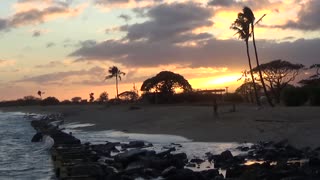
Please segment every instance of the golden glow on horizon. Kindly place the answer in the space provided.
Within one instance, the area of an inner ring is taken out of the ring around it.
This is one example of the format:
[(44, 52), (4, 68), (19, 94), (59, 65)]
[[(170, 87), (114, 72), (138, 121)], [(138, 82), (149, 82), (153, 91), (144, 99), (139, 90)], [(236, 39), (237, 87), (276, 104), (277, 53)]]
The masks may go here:
[(208, 84), (215, 85), (223, 85), (232, 83), (237, 82), (238, 78), (239, 80), (240, 75), (238, 74), (233, 74), (231, 75), (224, 76), (220, 77), (217, 77), (213, 79), (208, 81)]
[(191, 85), (192, 85), (193, 89), (212, 89), (225, 88), (227, 85), (230, 89), (228, 90), (232, 91), (236, 89), (237, 87), (241, 85), (242, 81), (238, 81), (238, 80), (241, 76), (241, 74), (227, 74), (229, 75), (221, 76), (216, 76), (204, 78), (195, 78), (188, 80)]

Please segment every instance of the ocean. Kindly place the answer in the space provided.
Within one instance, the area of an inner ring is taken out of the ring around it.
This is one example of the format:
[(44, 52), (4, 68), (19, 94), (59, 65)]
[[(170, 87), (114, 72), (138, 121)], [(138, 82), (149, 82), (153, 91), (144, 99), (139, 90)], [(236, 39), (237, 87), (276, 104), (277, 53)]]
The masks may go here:
[(23, 113), (14, 113), (0, 112), (0, 179), (3, 180), (51, 180), (56, 179), (53, 171), (53, 167), (51, 161), (50, 153), (47, 145), (41, 142), (37, 143), (31, 143), (31, 139), (36, 131), (31, 127), (30, 122), (31, 120)]

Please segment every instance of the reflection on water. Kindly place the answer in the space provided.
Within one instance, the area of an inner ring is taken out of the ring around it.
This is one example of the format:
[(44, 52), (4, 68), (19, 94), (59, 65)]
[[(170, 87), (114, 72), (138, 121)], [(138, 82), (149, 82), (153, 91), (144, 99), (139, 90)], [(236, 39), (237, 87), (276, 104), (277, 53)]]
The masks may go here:
[(31, 139), (35, 132), (30, 125), (30, 121), (24, 118), (24, 113), (4, 113), (0, 112), (0, 128), (1, 126), (0, 135), (0, 179), (6, 180), (15, 179), (13, 180), (28, 179), (55, 179), (52, 170), (51, 159), (45, 143), (31, 143)]

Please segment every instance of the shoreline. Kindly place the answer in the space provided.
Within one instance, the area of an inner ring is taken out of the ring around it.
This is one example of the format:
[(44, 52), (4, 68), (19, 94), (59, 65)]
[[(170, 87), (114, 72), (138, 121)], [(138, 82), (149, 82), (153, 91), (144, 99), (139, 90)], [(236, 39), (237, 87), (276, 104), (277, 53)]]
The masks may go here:
[(288, 144), (288, 141), (272, 142), (262, 142), (249, 146), (245, 145), (241, 145), (235, 148), (245, 153), (234, 156), (229, 149), (225, 150), (219, 154), (213, 154), (211, 150), (205, 153), (205, 158), (196, 157), (189, 159), (185, 152), (176, 152), (177, 148), (183, 147), (183, 145), (173, 143), (169, 146), (163, 146), (160, 151), (153, 150), (154, 144), (142, 141), (130, 141), (126, 143), (120, 142), (111, 142), (107, 141), (102, 144), (81, 143), (80, 139), (75, 138), (72, 134), (61, 131), (59, 127), (56, 123), (61, 124), (60, 115), (54, 115), (52, 114), (36, 120), (31, 120), (31, 125), (37, 132), (32, 139), (32, 142), (37, 142), (42, 139), (43, 135), (48, 135), (53, 139), (54, 143), (50, 151), (54, 166), (54, 171), (57, 178), (66, 179), (129, 179), (192, 179), (196, 180), (223, 179), (246, 179), (250, 177), (253, 179), (282, 179), (286, 178), (291, 179), (299, 179), (320, 178), (318, 170), (320, 163), (318, 149), (298, 149)]
[[(64, 116), (65, 123), (77, 122), (81, 124), (86, 123), (91, 123), (96, 125), (94, 126), (79, 128), (89, 131), (98, 131), (111, 130), (122, 131), (128, 133), (155, 134), (164, 134), (181, 136), (197, 142), (232, 142), (245, 143), (243, 142), (256, 143), (262, 141), (271, 141), (278, 142), (287, 139), (289, 143), (297, 147), (304, 147), (308, 146), (312, 148), (319, 147), (318, 141), (320, 134), (318, 130), (320, 127), (320, 122), (318, 119), (320, 116), (320, 107), (276, 107), (274, 108), (266, 107), (258, 111), (255, 106), (241, 105), (237, 104), (237, 112), (230, 112), (230, 106), (225, 106), (219, 107), (219, 118), (214, 118), (211, 106), (181, 105), (129, 105), (112, 105), (107, 107), (106, 105), (77, 105), (55, 106), (37, 106), (15, 107), (1, 107), (0, 110), (6, 112), (19, 112), (45, 114), (60, 113)], [(139, 107), (132, 110), (132, 106)]]

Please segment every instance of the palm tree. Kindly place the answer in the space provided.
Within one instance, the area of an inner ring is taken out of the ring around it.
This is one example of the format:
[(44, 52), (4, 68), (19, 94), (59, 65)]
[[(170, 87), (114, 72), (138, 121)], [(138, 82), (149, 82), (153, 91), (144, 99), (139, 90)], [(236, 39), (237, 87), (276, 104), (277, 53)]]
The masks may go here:
[(236, 31), (236, 34), (238, 34), (240, 39), (244, 40), (246, 45), (246, 51), (249, 65), (251, 77), (255, 95), (257, 105), (259, 106), (261, 105), (259, 100), (257, 90), (255, 81), (252, 69), (252, 67), (250, 55), (248, 42), (250, 35), (251, 37), (250, 30), (250, 21), (244, 16), (244, 12), (239, 12), (238, 15), (237, 19), (232, 24), (230, 28)]
[(40, 97), (40, 99), (42, 99), (42, 95), (46, 93), (44, 92), (39, 90), (37, 93)]
[(115, 77), (116, 79), (116, 96), (117, 94), (116, 98), (118, 98), (118, 77), (120, 81), (121, 79), (121, 75), (125, 75), (125, 73), (119, 70), (118, 67), (114, 66), (110, 67), (109, 66), (109, 71), (108, 69), (109, 75), (105, 77), (105, 79), (109, 79)]
[(257, 51), (255, 39), (254, 29), (254, 25), (260, 21), (265, 15), (265, 13), (255, 24), (255, 19), (254, 15), (252, 11), (249, 7), (244, 7), (243, 10), (243, 14), (247, 20), (248, 20), (251, 26), (251, 32), (253, 40), (253, 44), (255, 52), (255, 56), (260, 79), (266, 98), (267, 96), (268, 103), (269, 103), (271, 107), (275, 107), (274, 106), (270, 97), (268, 94), (264, 81), (261, 70), (260, 69), (260, 65)]

